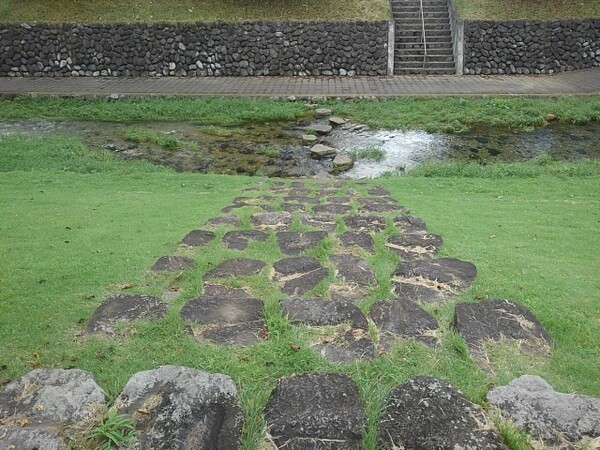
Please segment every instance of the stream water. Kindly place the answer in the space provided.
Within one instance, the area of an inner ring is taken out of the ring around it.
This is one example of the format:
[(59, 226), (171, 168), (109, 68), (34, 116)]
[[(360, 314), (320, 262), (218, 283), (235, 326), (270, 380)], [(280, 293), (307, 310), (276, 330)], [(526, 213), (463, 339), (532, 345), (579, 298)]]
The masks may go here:
[[(310, 157), (310, 144), (303, 144), (301, 137), (314, 123), (273, 123), (226, 127), (202, 126), (188, 122), (159, 122), (125, 123), (42, 120), (0, 120), (0, 134), (50, 135), (55, 134), (79, 136), (90, 149), (111, 151), (127, 159), (143, 158), (182, 171), (275, 176), (307, 176), (331, 171), (331, 160), (315, 160)], [(517, 131), (489, 128), (482, 128), (459, 134), (428, 133), (421, 131), (373, 130), (363, 125), (349, 124), (336, 128), (328, 135), (319, 137), (319, 142), (334, 147), (340, 152), (359, 153), (365, 149), (376, 150), (381, 160), (357, 159), (353, 168), (338, 176), (357, 178), (373, 178), (388, 172), (407, 171), (428, 160), (476, 161), (480, 163), (524, 161), (542, 155), (549, 155), (552, 159), (571, 160), (600, 157), (600, 122), (592, 122), (585, 125), (553, 124), (534, 131)]]

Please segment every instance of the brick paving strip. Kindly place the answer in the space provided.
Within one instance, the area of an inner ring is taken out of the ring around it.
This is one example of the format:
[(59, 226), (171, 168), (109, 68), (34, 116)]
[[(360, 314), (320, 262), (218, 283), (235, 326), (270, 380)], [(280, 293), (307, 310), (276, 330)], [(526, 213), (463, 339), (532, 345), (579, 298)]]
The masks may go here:
[(585, 70), (566, 72), (554, 75), (494, 76), (404, 76), (382, 77), (322, 77), (318, 78), (286, 77), (245, 77), (189, 78), (166, 77), (160, 78), (105, 78), (83, 77), (48, 78), (42, 77), (0, 78), (0, 95), (107, 96), (191, 96), (290, 97), (383, 97), (424, 96), (532, 95), (539, 96), (572, 95), (600, 95), (600, 67)]

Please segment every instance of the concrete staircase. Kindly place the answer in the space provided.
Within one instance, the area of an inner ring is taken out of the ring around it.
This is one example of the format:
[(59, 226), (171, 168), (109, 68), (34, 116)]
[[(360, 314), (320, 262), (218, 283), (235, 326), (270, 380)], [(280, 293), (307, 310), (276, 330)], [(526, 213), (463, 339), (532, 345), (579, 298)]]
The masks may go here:
[[(455, 74), (455, 68), (452, 39), (447, 1), (443, 0), (391, 0), (392, 16), (395, 23), (394, 74), (399, 75), (422, 74), (422, 75)], [(421, 15), (421, 3), (423, 7), (423, 12)]]

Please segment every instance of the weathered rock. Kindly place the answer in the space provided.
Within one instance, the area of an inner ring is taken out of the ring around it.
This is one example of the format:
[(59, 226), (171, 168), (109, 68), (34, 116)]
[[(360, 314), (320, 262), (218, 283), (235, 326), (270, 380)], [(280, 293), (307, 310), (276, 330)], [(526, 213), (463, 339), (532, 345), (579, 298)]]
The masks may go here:
[(350, 198), (348, 197), (337, 196), (326, 197), (326, 202), (332, 204), (350, 205)]
[(59, 450), (67, 448), (59, 430), (54, 430), (46, 428), (33, 427), (29, 426), (22, 428), (16, 422), (13, 427), (8, 427), (0, 426), (0, 434), (2, 437), (1, 443), (2, 449), (19, 450)]
[(499, 434), (493, 430), (491, 421), (478, 406), (469, 401), (463, 394), (445, 381), (423, 376), (415, 378), (392, 390), (387, 399), (384, 409), (379, 418), (377, 448), (389, 450), (401, 448), (414, 450), (497, 449), (505, 449)]
[(245, 250), (248, 246), (250, 241), (256, 241), (265, 242), (268, 237), (266, 233), (260, 231), (252, 230), (243, 230), (239, 231), (230, 231), (225, 234), (222, 239), (225, 247), (238, 250)]
[(319, 119), (320, 118), (324, 118), (330, 116), (331, 116), (332, 112), (331, 109), (325, 108), (317, 108), (315, 111), (315, 118)]
[(325, 135), (329, 134), (332, 130), (332, 126), (328, 125), (316, 124), (311, 126), (307, 128), (315, 133), (315, 134), (320, 135)]
[(368, 194), (370, 195), (377, 196), (389, 196), (390, 192), (380, 186), (376, 186), (368, 190)]
[(175, 366), (163, 366), (156, 369), (140, 372), (132, 376), (115, 402), (119, 412), (129, 414), (133, 419), (138, 437), (138, 441), (132, 448), (169, 450), (190, 449), (241, 449), (241, 438), (243, 419), (235, 385), (228, 376), (220, 374), (211, 374), (190, 368)]
[(386, 226), (386, 221), (385, 217), (381, 216), (363, 215), (355, 215), (351, 216), (344, 217), (344, 222), (347, 228), (351, 230), (358, 231), (363, 231), (375, 233), (380, 232), (384, 230)]
[(260, 213), (252, 214), (251, 219), (253, 226), (259, 229), (287, 229), (290, 225), (292, 220), (292, 216), (289, 212), (283, 211), (278, 212), (272, 212)]
[(213, 232), (204, 230), (193, 230), (184, 237), (181, 242), (182, 244), (194, 247), (197, 247), (205, 245), (211, 241), (215, 238), (215, 234)]
[(357, 328), (368, 329), (368, 323), (362, 311), (356, 306), (350, 302), (344, 301), (326, 300), (322, 298), (313, 298), (309, 299), (297, 298), (282, 301), (281, 306), (283, 314), (294, 324), (302, 324), (312, 326), (322, 326), (337, 325), (347, 322), (351, 323), (352, 328)]
[(346, 124), (346, 120), (340, 117), (334, 116), (333, 116), (328, 119), (329, 123), (333, 126), (340, 126)]
[(290, 213), (299, 212), (306, 212), (307, 208), (305, 204), (299, 203), (285, 203), (285, 202), (281, 204), (281, 209)]
[(351, 206), (347, 204), (331, 203), (327, 203), (325, 204), (315, 205), (313, 208), (313, 212), (317, 214), (342, 215), (346, 214), (352, 210)]
[(245, 290), (240, 288), (233, 288), (226, 286), (218, 284), (205, 284), (203, 290), (203, 296), (212, 297), (242, 298), (247, 298), (252, 296)]
[(336, 338), (330, 341), (322, 342), (313, 346), (312, 349), (321, 356), (331, 362), (336, 363), (350, 363), (358, 360), (375, 359), (375, 347), (373, 342), (367, 334), (365, 329), (358, 328), (349, 330), (343, 333)]
[(225, 214), (211, 219), (206, 222), (212, 225), (230, 225), (234, 227), (239, 227), (241, 224), (241, 220), (238, 216), (231, 214)]
[(359, 206), (358, 210), (361, 212), (394, 212), (405, 213), (409, 210), (404, 206), (400, 205), (397, 201), (390, 197), (374, 197), (370, 198), (358, 198)]
[(331, 158), (335, 157), (336, 153), (335, 148), (331, 147), (321, 144), (316, 144), (310, 150), (312, 158), (320, 159), (321, 158)]
[(393, 219), (394, 224), (400, 231), (405, 233), (424, 232), (426, 231), (426, 224), (421, 218), (414, 216), (406, 215), (398, 216)]
[(318, 139), (315, 135), (311, 134), (303, 134), (302, 137), (301, 136), (303, 142), (308, 143), (313, 143), (317, 141)]
[(299, 217), (301, 223), (305, 225), (310, 226), (324, 230), (330, 232), (334, 232), (337, 227), (337, 224), (334, 216), (319, 214), (321, 215), (305, 214), (300, 214)]
[(282, 253), (295, 256), (300, 254), (306, 250), (317, 247), (329, 234), (325, 231), (309, 231), (307, 232), (277, 232), (276, 235), (278, 246)]
[(309, 197), (305, 195), (297, 195), (291, 196), (292, 195), (284, 197), (284, 201), (289, 202), (296, 202), (310, 204), (317, 204), (321, 201), (317, 198), (313, 197)]
[(386, 247), (395, 253), (399, 254), (403, 259), (418, 258), (431, 258), (437, 254), (442, 245), (443, 241), (441, 236), (422, 232), (415, 232), (411, 233), (406, 233), (399, 235), (389, 237)]
[(378, 284), (372, 269), (369, 265), (366, 260), (358, 256), (350, 254), (338, 254), (336, 255), (331, 255), (330, 260), (334, 265), (336, 269), (336, 277), (345, 282), (362, 286), (373, 286)]
[(349, 170), (353, 167), (354, 163), (353, 159), (350, 155), (343, 153), (338, 153), (335, 157), (332, 162), (332, 172), (337, 173)]
[(151, 269), (153, 271), (179, 271), (196, 268), (196, 264), (194, 260), (186, 257), (174, 256), (163, 256), (157, 260), (154, 264)]
[(353, 303), (355, 303), (364, 300), (369, 293), (368, 287), (362, 287), (355, 284), (331, 284), (328, 291), (329, 297), (333, 300), (347, 301)]
[(204, 275), (204, 279), (219, 278), (228, 278), (242, 276), (250, 276), (258, 273), (267, 265), (263, 262), (258, 260), (243, 258), (236, 258), (234, 259), (226, 260), (213, 269), (208, 272)]
[(135, 295), (121, 295), (107, 299), (97, 307), (86, 327), (86, 334), (103, 334), (111, 336), (118, 334), (114, 328), (116, 324), (124, 322), (129, 322), (137, 320), (149, 320), (162, 318), (166, 313), (167, 309), (167, 305), (161, 302), (158, 298), (150, 296), (133, 294)]
[(503, 415), (509, 418), (518, 426), (533, 434), (536, 438), (556, 443), (566, 440), (573, 444), (585, 437), (595, 438), (600, 437), (600, 399), (583, 395), (558, 393), (540, 376), (524, 375), (511, 381), (507, 386), (497, 387), (488, 392), (487, 398), (490, 403), (500, 409)]
[(401, 338), (412, 338), (425, 344), (433, 347), (439, 345), (439, 326), (435, 318), (414, 302), (404, 299), (394, 299), (396, 300), (381, 301), (373, 305), (370, 314), (378, 329), (380, 334), (380, 346), (387, 351), (393, 344), (397, 340)]
[(372, 253), (374, 249), (373, 239), (368, 233), (360, 231), (356, 232), (352, 231), (345, 231), (342, 235), (338, 236), (343, 247), (357, 247), (361, 248), (366, 251)]
[(315, 287), (318, 283), (324, 280), (329, 274), (328, 268), (323, 267), (314, 257), (295, 257), (281, 260), (277, 262), (273, 265), (273, 271), (271, 275), (271, 279), (277, 282), (284, 293), (292, 295), (300, 295)]
[(364, 405), (356, 385), (347, 375), (333, 373), (306, 373), (280, 379), (268, 402), (265, 412), (268, 431), (278, 448), (285, 448), (291, 450), (321, 449), (334, 450), (357, 450), (362, 448), (362, 434), (366, 424)]

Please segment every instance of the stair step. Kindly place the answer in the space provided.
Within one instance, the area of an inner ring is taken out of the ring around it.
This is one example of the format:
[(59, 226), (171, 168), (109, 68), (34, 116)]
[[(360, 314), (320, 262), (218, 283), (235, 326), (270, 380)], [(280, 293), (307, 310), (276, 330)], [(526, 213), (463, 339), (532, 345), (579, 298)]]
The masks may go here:
[(399, 56), (394, 58), (395, 65), (403, 65), (404, 63), (414, 65), (422, 64), (425, 59), (426, 61), (427, 64), (434, 63), (443, 63), (450, 67), (454, 67), (454, 58), (450, 55), (438, 56), (428, 55), (426, 59), (425, 58), (424, 55), (416, 55), (412, 56)]
[(411, 69), (394, 71), (394, 75), (403, 75), (407, 76), (422, 75), (429, 75), (427, 76), (436, 75), (454, 75), (456, 70), (449, 70), (427, 69), (420, 69), (414, 68), (416, 69)]

